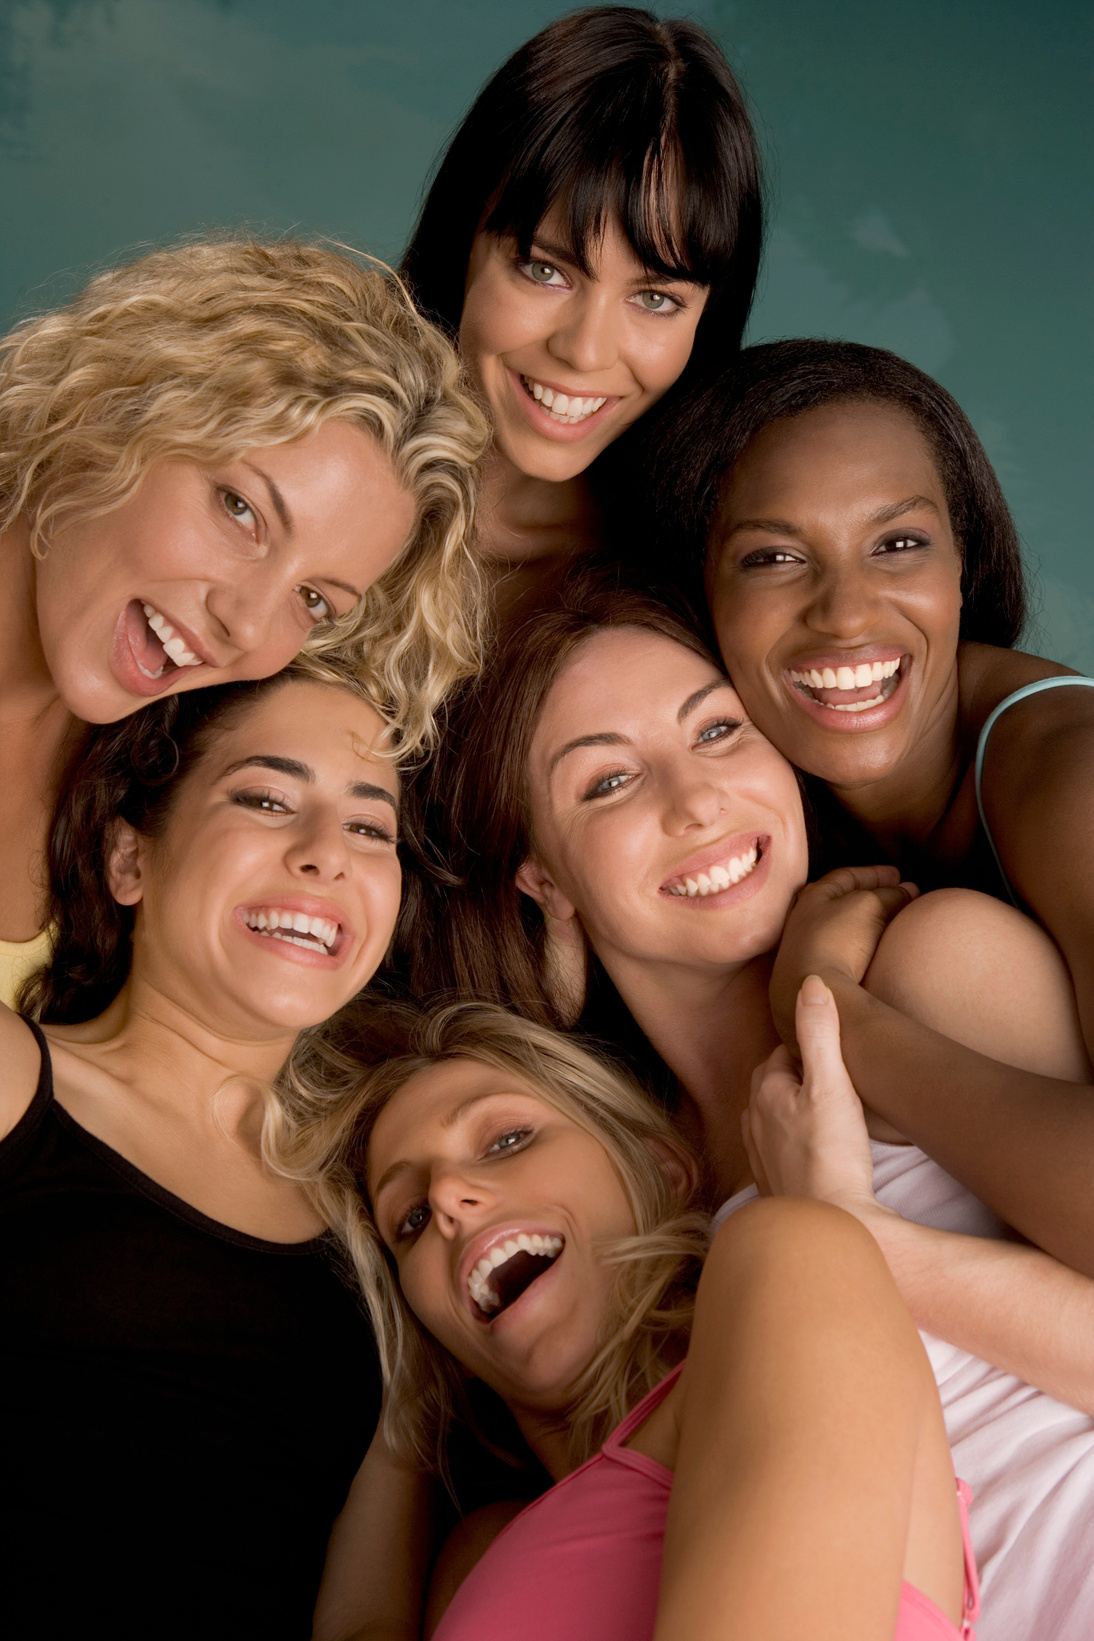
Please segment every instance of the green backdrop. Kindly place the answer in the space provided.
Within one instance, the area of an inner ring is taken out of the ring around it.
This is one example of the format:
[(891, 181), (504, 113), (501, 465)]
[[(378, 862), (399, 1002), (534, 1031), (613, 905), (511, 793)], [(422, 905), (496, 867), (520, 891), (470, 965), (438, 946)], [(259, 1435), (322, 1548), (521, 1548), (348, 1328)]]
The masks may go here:
[[(1091, 9), (1073, 0), (702, 0), (653, 9), (695, 16), (718, 36), (746, 86), (769, 157), (773, 230), (750, 339), (807, 333), (849, 337), (894, 348), (940, 378), (967, 408), (1000, 472), (1037, 578), (1036, 614), (1026, 645), (1094, 673), (1094, 556), (1090, 551), (1091, 165)], [(64, 298), (96, 265), (177, 235), (230, 224), (335, 236), (392, 258), (398, 253), (434, 157), (485, 76), (522, 40), (573, 6), (543, 0), (0, 0), (0, 317), (4, 322)]]

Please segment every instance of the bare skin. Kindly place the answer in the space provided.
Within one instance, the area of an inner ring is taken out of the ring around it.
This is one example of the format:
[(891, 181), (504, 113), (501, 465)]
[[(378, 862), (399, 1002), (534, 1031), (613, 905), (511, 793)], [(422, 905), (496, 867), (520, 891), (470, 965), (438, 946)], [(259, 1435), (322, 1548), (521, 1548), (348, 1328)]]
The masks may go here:
[[(249, 452), (211, 472), (183, 462), (162, 462), (151, 470), (134, 498), (109, 514), (60, 529), (39, 559), (30, 552), (30, 522), (23, 517), (0, 536), (0, 557), (10, 594), (0, 608), (0, 775), (7, 808), (0, 849), (4, 888), (0, 899), (0, 940), (27, 941), (41, 928), (43, 852), (58, 781), (79, 737), (80, 722), (109, 722), (129, 714), (154, 696), (237, 678), (259, 678), (278, 671), (297, 653), (318, 621), (350, 611), (365, 588), (388, 568), (413, 529), (414, 507), (377, 443), (355, 426), (331, 421), (303, 440)], [(168, 657), (144, 610), (145, 603), (176, 631), (171, 642), (183, 665)]]
[[(837, 404), (768, 426), (753, 441), (727, 482), (707, 569), (711, 606), (725, 658), (746, 704), (765, 733), (794, 763), (828, 783), (844, 860), (887, 859), (923, 887), (954, 883), (1002, 891), (977, 815), (972, 764), (977, 738), (990, 710), (1017, 687), (1069, 670), (1031, 656), (957, 641), (959, 556), (934, 458), (916, 426), (894, 406)], [(1094, 1148), (1094, 1102), (1040, 1078), (1002, 1071), (897, 1022), (855, 993), (822, 925), (848, 914), (834, 904), (804, 912), (776, 974), (775, 1016), (792, 1040), (792, 1002), (805, 975), (815, 970), (835, 985), (855, 1079), (872, 1088), (884, 1058), (896, 1070), (883, 1095), (885, 1116), (1044, 1248), (1090, 1272), (1094, 1230), (1088, 1179)], [(1074, 987), (1088, 1056), (1094, 1046), (1094, 861), (1078, 841), (1089, 835), (1094, 804), (1094, 690), (1056, 689), (1016, 705), (995, 726), (984, 764), (984, 803), (1000, 857), (1016, 893), (1062, 951)], [(872, 691), (802, 690), (790, 674), (899, 658), (897, 686), (874, 711), (835, 712), (827, 702)], [(1031, 1200), (1032, 1179), (1052, 1180), (1056, 1189)], [(960, 1102), (943, 1092), (961, 1087)]]
[[(822, 1634), (891, 1635), (902, 1575), (955, 1616), (960, 1609), (961, 1569), (952, 1474), (930, 1371), (875, 1249), (848, 1233), (849, 1221), (801, 1215), (802, 1204), (781, 1204), (790, 1215), (748, 1211), (720, 1232), (700, 1286), (697, 1320), (684, 1373), (631, 1443), (676, 1473), (656, 1636), (687, 1634), (725, 1641), (744, 1635), (782, 1638), (801, 1633), (802, 1615), (823, 1589)], [(375, 1126), (367, 1166), (378, 1226), (395, 1259), (406, 1298), (425, 1326), (509, 1403), (526, 1437), (557, 1480), (573, 1469), (562, 1415), (573, 1383), (598, 1341), (597, 1314), (609, 1291), (594, 1251), (598, 1239), (633, 1227), (623, 1188), (594, 1137), (515, 1080), (476, 1062), (448, 1062), (418, 1074), (395, 1095)], [(558, 1228), (566, 1244), (555, 1264), (488, 1326), (469, 1307), (463, 1273), (499, 1229), (525, 1223)], [(752, 1441), (756, 1427), (782, 1432), (779, 1443)]]
[[(514, 241), (480, 233), (473, 241), (459, 338), (461, 350), (490, 407), (496, 430), (493, 452), (486, 463), (479, 547), (497, 575), (499, 607), (511, 614), (531, 608), (556, 583), (573, 560), (600, 545), (601, 514), (583, 475), (598, 455), (659, 400), (685, 369), (706, 297), (706, 286), (654, 276), (640, 263), (615, 221), (609, 221), (584, 273), (566, 246), (559, 212), (546, 214), (526, 261)], [(533, 392), (566, 395), (568, 421), (554, 415)]]

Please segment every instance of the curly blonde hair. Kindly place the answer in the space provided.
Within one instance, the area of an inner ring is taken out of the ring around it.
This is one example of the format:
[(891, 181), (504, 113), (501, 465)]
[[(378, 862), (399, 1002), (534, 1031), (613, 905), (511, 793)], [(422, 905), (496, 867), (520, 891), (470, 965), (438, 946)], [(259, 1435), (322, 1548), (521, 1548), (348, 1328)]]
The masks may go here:
[(710, 1241), (710, 1216), (695, 1209), (697, 1166), (666, 1117), (623, 1073), (574, 1039), (483, 1002), (457, 1001), (425, 1013), (414, 1006), (362, 998), (298, 1040), (268, 1110), (263, 1144), (271, 1167), (302, 1183), (319, 1212), (344, 1245), (372, 1316), (386, 1389), (385, 1436), (394, 1452), (445, 1476), (445, 1437), (456, 1415), (471, 1423), (462, 1368), (424, 1328), (404, 1300), (392, 1259), (371, 1217), (365, 1180), (367, 1148), (377, 1118), (390, 1099), (418, 1072), (446, 1060), (477, 1060), (514, 1076), (602, 1144), (624, 1187), (634, 1216), (635, 1233), (599, 1250), (618, 1271), (598, 1350), (577, 1383), (566, 1417), (572, 1460), (579, 1464), (684, 1354), (693, 1311), (695, 1284)]
[(477, 670), (483, 589), (471, 541), (477, 462), (489, 437), (485, 417), (465, 389), (452, 346), (418, 313), (392, 271), (343, 247), (231, 238), (178, 245), (98, 276), (67, 306), (24, 321), (0, 341), (0, 532), (25, 513), (30, 517), (32, 550), (41, 555), (51, 535), (71, 522), (108, 513), (133, 497), (152, 464), (171, 458), (214, 466), (255, 448), (299, 439), (332, 419), (358, 424), (379, 442), (416, 507), (417, 525), (403, 552), (351, 613), (318, 629), (305, 648), (347, 656), (358, 668), (374, 703), (398, 725), (402, 752), (431, 743), (436, 709), (453, 683)]

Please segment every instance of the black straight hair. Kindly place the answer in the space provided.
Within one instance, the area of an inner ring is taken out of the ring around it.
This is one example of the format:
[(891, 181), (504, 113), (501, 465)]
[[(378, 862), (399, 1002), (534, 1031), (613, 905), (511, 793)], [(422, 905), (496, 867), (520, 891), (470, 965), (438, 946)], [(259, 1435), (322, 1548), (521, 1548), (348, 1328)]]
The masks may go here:
[(439, 165), (403, 262), (402, 272), (428, 316), (454, 336), (458, 330), (472, 243), (478, 231), (513, 237), (525, 257), (547, 211), (560, 210), (568, 249), (586, 274), (590, 249), (609, 220), (616, 220), (640, 262), (659, 277), (687, 279), (710, 287), (686, 377), (738, 350), (753, 297), (760, 257), (762, 214), (760, 163), (743, 95), (720, 48), (706, 31), (688, 19), (662, 19), (635, 7), (599, 6), (559, 19), (519, 49), (491, 78), (462, 122)]
[(960, 638), (1008, 648), (1016, 644), (1026, 617), (1026, 589), (1018, 534), (996, 474), (969, 419), (942, 385), (899, 356), (878, 348), (838, 340), (804, 339), (767, 343), (745, 349), (716, 379), (677, 402), (673, 421), (637, 449), (636, 471), (646, 474), (638, 506), (646, 520), (645, 539), (649, 573), (669, 574), (698, 606), (703, 602), (706, 561), (716, 544), (717, 513), (727, 479), (752, 439), (770, 423), (838, 402), (876, 402), (902, 409), (922, 432), (936, 462), (962, 560)]

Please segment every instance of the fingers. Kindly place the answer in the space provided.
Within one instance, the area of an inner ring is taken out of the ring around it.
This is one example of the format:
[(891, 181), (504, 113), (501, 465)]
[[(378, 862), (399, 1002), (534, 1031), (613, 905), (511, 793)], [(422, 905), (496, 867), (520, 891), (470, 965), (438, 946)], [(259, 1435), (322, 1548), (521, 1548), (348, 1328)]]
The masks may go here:
[(899, 868), (888, 865), (876, 865), (859, 867), (840, 867), (825, 874), (807, 889), (821, 898), (834, 899), (861, 890), (884, 890), (899, 887), (905, 890), (908, 899), (914, 898), (920, 893), (914, 884), (901, 882)]
[(773, 1194), (764, 1166), (753, 1135), (750, 1108), (746, 1107), (741, 1114), (742, 1137), (751, 1170), (759, 1192), (761, 1196), (769, 1196)]

